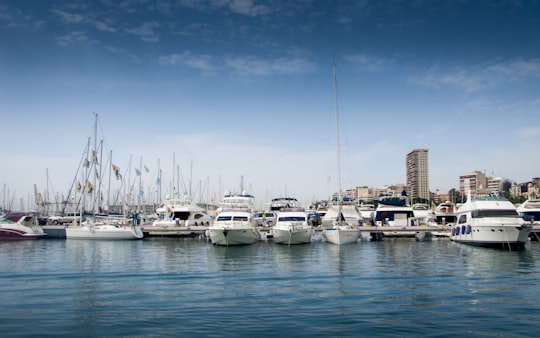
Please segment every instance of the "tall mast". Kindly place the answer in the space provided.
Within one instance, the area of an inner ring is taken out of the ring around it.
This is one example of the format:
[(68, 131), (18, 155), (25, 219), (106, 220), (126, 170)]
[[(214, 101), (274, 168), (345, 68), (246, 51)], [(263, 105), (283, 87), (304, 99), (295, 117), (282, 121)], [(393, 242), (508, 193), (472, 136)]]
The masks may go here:
[(334, 61), (333, 69), (334, 77), (333, 81), (334, 85), (334, 104), (336, 120), (336, 138), (337, 150), (336, 154), (337, 158), (337, 170), (338, 190), (338, 202), (341, 207), (341, 186), (340, 163), (340, 148), (339, 125), (339, 111), (337, 95), (337, 85), (336, 66)]

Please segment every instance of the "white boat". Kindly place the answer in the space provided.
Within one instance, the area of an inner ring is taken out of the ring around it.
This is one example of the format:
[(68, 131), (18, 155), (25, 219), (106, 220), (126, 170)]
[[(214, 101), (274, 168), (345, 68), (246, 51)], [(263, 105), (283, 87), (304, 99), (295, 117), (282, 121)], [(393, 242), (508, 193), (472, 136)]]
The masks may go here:
[(277, 212), (284, 208), (296, 208), (300, 207), (300, 204), (296, 198), (288, 197), (279, 197), (271, 200), (270, 204), (269, 209)]
[[(90, 138), (83, 157), (82, 165), (86, 190), (81, 193), (81, 200), (79, 213), (80, 217), (78, 221), (74, 219), (74, 224), (65, 228), (66, 239), (116, 240), (139, 239), (143, 237), (143, 233), (142, 229), (138, 224), (138, 220), (135, 216), (132, 221), (123, 216), (115, 216), (103, 214), (102, 195), (98, 191), (102, 184), (103, 175), (100, 164), (102, 152), (102, 142), (98, 148), (97, 141), (97, 135), (98, 115), (95, 113), (94, 136), (94, 145), (92, 150), (90, 150)], [(88, 201), (88, 210), (84, 209), (87, 205)], [(87, 215), (84, 222), (82, 218)]]
[(339, 217), (339, 213), (341, 213), (346, 222), (350, 224), (359, 226), (363, 225), (363, 218), (361, 213), (355, 201), (346, 198), (342, 198), (341, 204), (334, 200), (328, 207), (324, 216), (322, 216), (322, 222), (323, 226), (332, 226), (333, 222)]
[(104, 240), (120, 240), (141, 239), (144, 235), (141, 227), (130, 223), (131, 221), (124, 218), (100, 217), (87, 217), (87, 219), (79, 225), (73, 225), (66, 227), (66, 239), (81, 239)]
[(20, 240), (37, 239), (46, 237), (46, 234), (38, 223), (37, 217), (33, 214), (12, 212), (4, 215), (0, 218), (0, 240)]
[(212, 218), (207, 213), (205, 209), (199, 206), (186, 196), (180, 198), (179, 197), (166, 199), (163, 206), (157, 209), (158, 219), (153, 222), (152, 225), (158, 227), (165, 227), (169, 228), (174, 227), (179, 227), (193, 229), (205, 229), (210, 225)]
[(278, 213), (276, 223), (272, 228), (273, 242), (280, 244), (285, 244), (289, 245), (294, 244), (303, 244), (310, 243), (314, 231), (312, 226), (308, 222), (307, 214), (303, 208), (282, 208)]
[(450, 239), (456, 242), (478, 246), (493, 247), (504, 249), (522, 249), (527, 242), (532, 225), (521, 218), (517, 211), (516, 207), (504, 197), (492, 194), (483, 194), (479, 193), (473, 198), (469, 195), (466, 202), (460, 206), (456, 212), (457, 222), (451, 229)]
[(431, 220), (433, 215), (430, 209), (429, 208), (428, 204), (422, 203), (416, 203), (412, 205), (412, 208), (416, 226), (417, 225), (427, 225), (429, 224)]
[[(337, 166), (338, 187), (337, 206), (337, 211), (335, 217), (332, 219), (331, 224), (326, 224), (322, 232), (322, 236), (326, 241), (328, 243), (339, 245), (349, 244), (357, 242), (360, 236), (359, 223), (349, 223), (345, 218), (342, 211), (343, 209), (343, 201), (341, 187), (340, 158), (339, 118), (339, 111), (337, 101), (337, 93), (336, 68), (334, 63), (334, 103), (336, 120)], [(331, 209), (329, 209), (322, 219), (326, 218)]]
[(254, 221), (252, 218), (254, 210), (253, 205), (254, 197), (244, 192), (241, 194), (232, 194), (226, 193), (218, 209), (218, 214), (212, 225), (208, 227), (207, 234), (212, 244), (216, 245), (225, 246), (246, 245), (255, 243), (259, 240), (260, 236), (259, 230), (254, 225)]
[(406, 203), (406, 198), (402, 196), (383, 196), (378, 200), (378, 204), (374, 216), (374, 221), (376, 226), (404, 227), (414, 225), (414, 212), (412, 207)]
[(517, 211), (524, 220), (532, 222), (535, 226), (540, 224), (540, 199), (529, 199), (517, 207)]
[(362, 224), (367, 225), (373, 225), (373, 220), (375, 208), (373, 204), (361, 204), (358, 208), (359, 211), (362, 218)]
[(434, 214), (435, 218), (435, 222), (440, 225), (452, 224), (456, 222), (456, 208), (455, 204), (449, 201), (445, 201), (436, 206)]

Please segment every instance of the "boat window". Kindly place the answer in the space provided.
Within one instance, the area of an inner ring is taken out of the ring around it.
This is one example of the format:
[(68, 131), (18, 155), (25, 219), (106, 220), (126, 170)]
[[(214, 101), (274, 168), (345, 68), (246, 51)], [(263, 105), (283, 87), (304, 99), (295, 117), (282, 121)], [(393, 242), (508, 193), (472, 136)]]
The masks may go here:
[(302, 216), (287, 216), (283, 217), (280, 217), (279, 220), (281, 222), (294, 221), (298, 221), (302, 222), (306, 221), (306, 218)]
[(465, 215), (460, 215), (459, 218), (458, 223), (461, 224), (466, 223), (467, 221), (467, 216)]
[(248, 217), (246, 216), (234, 216), (234, 221), (247, 221), (248, 219)]
[(232, 216), (218, 216), (217, 221), (230, 221), (232, 220)]
[(487, 209), (485, 210), (475, 210), (471, 213), (473, 218), (496, 217), (519, 217), (517, 211), (511, 209), (507, 210), (495, 209)]

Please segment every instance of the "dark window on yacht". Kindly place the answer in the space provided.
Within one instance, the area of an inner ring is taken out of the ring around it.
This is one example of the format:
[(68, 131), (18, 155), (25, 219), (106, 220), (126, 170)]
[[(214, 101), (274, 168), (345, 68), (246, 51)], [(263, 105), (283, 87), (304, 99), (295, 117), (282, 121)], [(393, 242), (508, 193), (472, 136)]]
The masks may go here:
[(246, 216), (235, 216), (234, 219), (234, 221), (247, 221), (248, 219), (248, 217)]
[(491, 210), (487, 209), (488, 210), (475, 210), (471, 213), (473, 218), (496, 217), (519, 217), (519, 216), (516, 210), (505, 210), (495, 209)]
[(231, 221), (232, 217), (233, 216), (219, 216), (217, 219), (217, 221)]
[(466, 223), (467, 219), (467, 216), (465, 215), (461, 215), (460, 214), (458, 223), (463, 224), (461, 223)]
[(299, 216), (290, 216), (288, 217), (281, 217), (280, 216), (279, 221), (283, 222), (290, 221), (302, 221), (302, 222), (306, 220), (305, 217)]

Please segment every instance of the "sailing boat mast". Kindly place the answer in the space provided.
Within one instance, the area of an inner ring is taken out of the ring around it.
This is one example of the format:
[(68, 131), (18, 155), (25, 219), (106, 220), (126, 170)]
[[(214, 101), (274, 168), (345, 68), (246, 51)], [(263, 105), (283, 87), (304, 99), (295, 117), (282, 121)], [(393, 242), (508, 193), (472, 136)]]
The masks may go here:
[(334, 87), (334, 103), (336, 122), (336, 141), (337, 149), (336, 153), (337, 165), (337, 170), (338, 192), (338, 216), (337, 214), (338, 222), (341, 218), (341, 210), (342, 200), (341, 181), (340, 158), (340, 149), (339, 126), (339, 111), (337, 93), (337, 84), (336, 65), (334, 60), (333, 69), (333, 73), (334, 77), (333, 81)]

